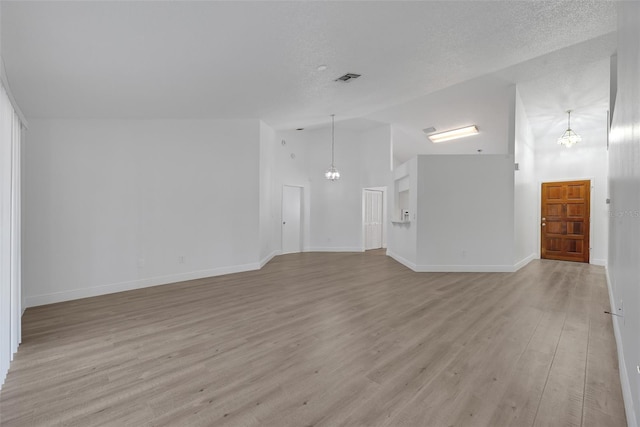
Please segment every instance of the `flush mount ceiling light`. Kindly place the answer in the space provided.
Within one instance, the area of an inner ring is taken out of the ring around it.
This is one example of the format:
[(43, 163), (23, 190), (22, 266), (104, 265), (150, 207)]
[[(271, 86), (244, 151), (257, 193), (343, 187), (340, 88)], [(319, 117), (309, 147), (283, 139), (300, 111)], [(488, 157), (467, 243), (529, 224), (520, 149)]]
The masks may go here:
[(557, 142), (559, 145), (563, 145), (568, 148), (572, 147), (574, 145), (579, 142), (581, 142), (582, 138), (570, 128), (570, 118), (571, 110), (567, 110), (568, 118), (568, 128), (560, 138), (558, 138)]
[(331, 181), (337, 181), (340, 177), (340, 172), (335, 168), (334, 161), (334, 148), (335, 142), (334, 119), (334, 114), (331, 115), (332, 123), (332, 135), (331, 158), (331, 165), (329, 169), (325, 173), (325, 178)]
[(428, 138), (434, 143), (438, 143), (456, 139), (470, 136), (478, 134), (478, 129), (475, 124), (461, 128), (428, 135)]

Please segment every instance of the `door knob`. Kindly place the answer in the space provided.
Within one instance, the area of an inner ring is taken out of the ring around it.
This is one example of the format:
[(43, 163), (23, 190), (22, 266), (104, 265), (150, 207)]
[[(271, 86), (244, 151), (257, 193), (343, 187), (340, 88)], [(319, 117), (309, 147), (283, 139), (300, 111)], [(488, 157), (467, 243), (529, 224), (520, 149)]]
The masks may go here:
[(546, 224), (547, 223), (542, 223), (542, 226), (545, 226)]

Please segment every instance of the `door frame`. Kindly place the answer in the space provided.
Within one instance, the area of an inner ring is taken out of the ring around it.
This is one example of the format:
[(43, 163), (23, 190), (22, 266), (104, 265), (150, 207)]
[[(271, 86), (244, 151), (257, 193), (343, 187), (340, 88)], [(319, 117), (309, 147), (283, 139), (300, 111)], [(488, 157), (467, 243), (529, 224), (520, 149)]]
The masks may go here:
[(280, 216), (280, 253), (284, 254), (283, 224), (284, 220), (283, 216), (284, 214), (284, 187), (289, 187), (300, 188), (300, 253), (305, 251), (305, 222), (304, 220), (306, 207), (305, 198), (306, 194), (304, 185), (286, 184), (282, 184), (281, 191)]
[(385, 249), (387, 248), (387, 202), (387, 186), (383, 187), (364, 187), (362, 190), (361, 226), (361, 251), (364, 252), (366, 247), (365, 242), (365, 218), (365, 208), (366, 204), (365, 199), (365, 190), (378, 191), (382, 192), (382, 248)]
[(594, 201), (592, 196), (594, 188), (594, 181), (595, 179), (592, 175), (587, 177), (583, 177), (569, 178), (565, 177), (559, 178), (551, 178), (539, 179), (537, 183), (537, 210), (536, 217), (537, 249), (536, 258), (541, 260), (541, 239), (542, 241), (541, 227), (542, 195), (542, 184), (552, 182), (590, 181), (589, 220), (589, 264), (593, 264), (593, 257), (591, 256), (593, 247), (593, 205)]

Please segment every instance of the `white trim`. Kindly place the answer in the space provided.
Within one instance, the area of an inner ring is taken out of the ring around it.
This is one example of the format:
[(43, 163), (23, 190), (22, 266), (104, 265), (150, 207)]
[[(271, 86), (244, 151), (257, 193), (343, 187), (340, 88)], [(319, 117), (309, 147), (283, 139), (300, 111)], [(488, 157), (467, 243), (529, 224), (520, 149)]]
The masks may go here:
[(538, 259), (539, 257), (537, 254), (533, 253), (531, 254), (520, 261), (514, 264), (513, 269), (514, 272), (519, 270), (535, 259)]
[(386, 255), (392, 258), (401, 264), (414, 271), (416, 271), (416, 264), (408, 260), (388, 249), (387, 248)]
[(598, 266), (607, 266), (607, 261), (603, 259), (591, 259), (590, 262), (590, 264)]
[(274, 250), (273, 252), (262, 259), (259, 264), (259, 269), (263, 268), (264, 266), (276, 256), (281, 255), (281, 250)]
[(12, 94), (6, 73), (4, 62), (1, 55), (0, 57), (0, 80), (7, 94), (15, 112), (18, 116), (23, 127), (26, 129), (28, 128), (28, 123), (25, 117)]
[(260, 269), (260, 263), (250, 263), (248, 264), (231, 266), (171, 275), (110, 284), (92, 287), (32, 296), (27, 296), (26, 303), (27, 307), (30, 307), (78, 299), (150, 287), (197, 279), (255, 270)]
[(360, 247), (305, 247), (303, 252), (360, 252), (358, 253), (364, 252), (364, 248)]
[(514, 272), (528, 264), (532, 260), (537, 258), (535, 254), (532, 254), (514, 265), (418, 265), (387, 249), (386, 254), (398, 262), (416, 272)]
[[(635, 414), (634, 405), (629, 378), (625, 362), (619, 323), (619, 318), (616, 316), (611, 316), (612, 320), (617, 350), (619, 374), (621, 385), (624, 404), (628, 427), (638, 427), (638, 421)], [(612, 313), (616, 313), (615, 298), (613, 294), (612, 283), (610, 279), (609, 270), (606, 268), (606, 278), (610, 303), (610, 309)]]

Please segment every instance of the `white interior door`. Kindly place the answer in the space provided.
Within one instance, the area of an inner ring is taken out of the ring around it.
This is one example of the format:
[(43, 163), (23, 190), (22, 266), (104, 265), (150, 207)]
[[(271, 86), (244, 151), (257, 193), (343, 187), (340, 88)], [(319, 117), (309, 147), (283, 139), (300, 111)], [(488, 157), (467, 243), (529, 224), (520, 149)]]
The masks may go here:
[(301, 252), (301, 227), (302, 187), (283, 185), (282, 212), (282, 254)]
[(374, 190), (364, 190), (365, 204), (364, 222), (365, 238), (365, 250), (382, 248), (383, 238), (383, 192)]

